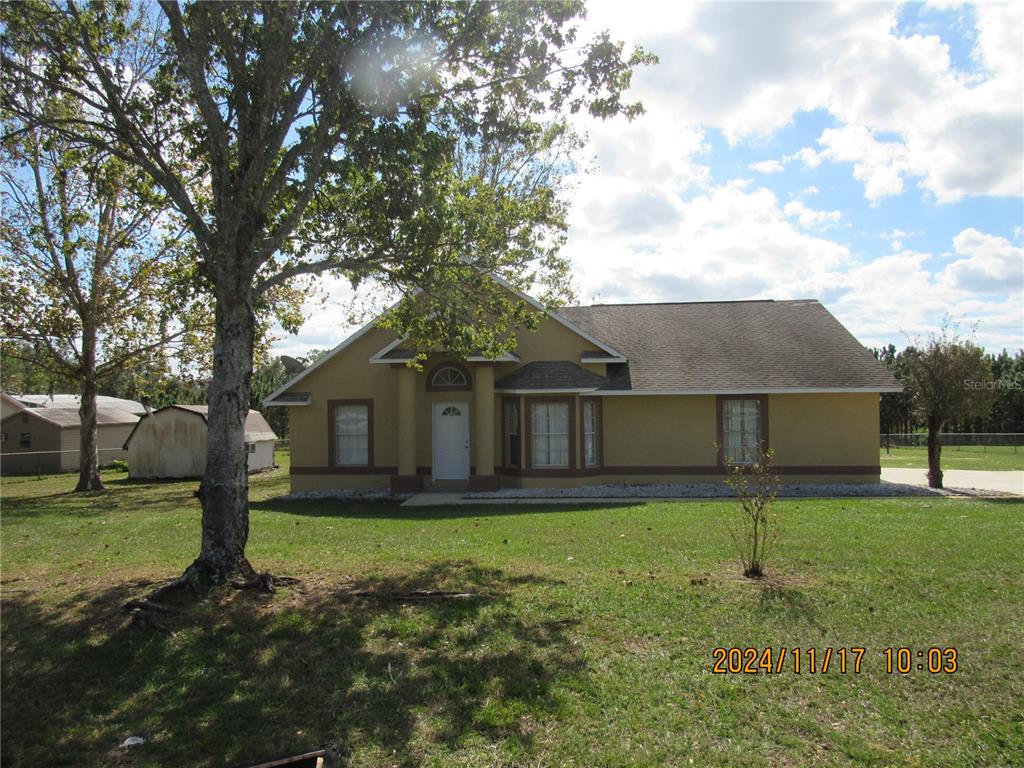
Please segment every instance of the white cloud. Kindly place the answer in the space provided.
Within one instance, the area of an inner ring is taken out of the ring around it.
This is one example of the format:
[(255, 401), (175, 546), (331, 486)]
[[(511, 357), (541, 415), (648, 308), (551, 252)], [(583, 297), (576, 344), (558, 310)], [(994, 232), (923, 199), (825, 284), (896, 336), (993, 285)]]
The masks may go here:
[[(665, 198), (661, 205), (672, 207), (673, 215), (654, 230), (625, 231), (613, 225), (611, 213), (622, 201), (629, 206), (632, 194), (618, 180), (587, 179), (579, 192), (583, 199), (573, 214), (573, 226), (565, 253), (572, 259), (582, 287), (580, 299), (586, 302), (733, 299), (808, 295), (814, 288), (808, 277), (839, 268), (851, 259), (847, 246), (803, 231), (788, 219), (775, 193), (745, 181), (734, 181), (710, 188), (689, 200)], [(600, 216), (591, 212), (594, 205), (602, 206)]]
[(768, 160), (764, 161), (753, 163), (748, 166), (749, 169), (765, 174), (770, 174), (782, 172), (784, 168), (783, 164), (776, 160)]
[(938, 276), (939, 282), (955, 288), (981, 293), (1020, 295), (1024, 288), (1024, 248), (1014, 246), (1006, 238), (984, 234), (973, 228), (962, 231), (954, 237), (953, 242), (955, 253), (964, 257), (949, 264)]
[(814, 148), (806, 147), (793, 154), (784, 156), (783, 161), (787, 163), (798, 159), (806, 169), (815, 169), (822, 163), (822, 157)]
[(886, 196), (900, 194), (903, 190), (903, 179), (910, 166), (905, 145), (900, 142), (879, 142), (866, 127), (854, 125), (847, 125), (839, 129), (825, 129), (818, 142), (825, 148), (821, 156), (837, 161), (853, 163), (853, 176), (865, 184), (865, 197), (874, 204)]
[[(897, 4), (756, 3), (739, 8), (731, 3), (660, 4), (644, 14), (623, 3), (597, 3), (590, 6), (592, 28), (608, 28), (653, 50), (662, 62), (637, 74), (635, 91), (644, 101), (670, 100), (687, 123), (718, 127), (733, 144), (753, 134), (768, 135), (789, 123), (801, 111), (824, 109), (842, 124), (865, 132), (876, 140), (845, 147), (842, 162), (851, 162), (871, 201), (902, 191), (905, 177), (913, 177), (942, 203), (976, 195), (1019, 195), (1024, 193), (1024, 130), (1022, 4), (988, 3), (975, 6), (978, 73), (966, 74), (953, 67), (948, 46), (936, 35), (900, 35), (896, 30)], [(810, 168), (822, 161), (811, 147), (794, 156)]]
[(841, 218), (841, 211), (828, 211), (818, 210), (808, 207), (800, 201), (789, 201), (784, 207), (784, 212), (786, 216), (797, 219), (802, 227), (809, 229), (824, 227), (839, 222)]

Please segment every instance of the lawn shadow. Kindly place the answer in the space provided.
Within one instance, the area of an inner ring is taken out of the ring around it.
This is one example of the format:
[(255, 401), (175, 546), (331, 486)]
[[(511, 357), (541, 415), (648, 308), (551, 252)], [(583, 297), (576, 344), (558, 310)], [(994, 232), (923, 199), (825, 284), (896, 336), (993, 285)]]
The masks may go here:
[(636, 507), (635, 503), (619, 502), (589, 502), (559, 503), (501, 504), (482, 500), (473, 504), (403, 507), (400, 501), (388, 500), (302, 499), (288, 500), (271, 498), (266, 500), (250, 501), (249, 509), (312, 517), (323, 517), (363, 519), (412, 520), (443, 520), (467, 518), (513, 516), (543, 512), (563, 511), (567, 512), (590, 511), (597, 513), (618, 509)]
[[(120, 606), (143, 590), (140, 584), (116, 586), (49, 604), (32, 593), (5, 592), (3, 606), (2, 750), (5, 764), (245, 764), (330, 743), (337, 744), (343, 755), (358, 751), (361, 762), (419, 766), (427, 755), (465, 748), (529, 754), (536, 724), (560, 711), (559, 681), (583, 674), (583, 660), (569, 637), (577, 621), (555, 604), (533, 612), (516, 604), (515, 591), (532, 588), (531, 602), (543, 601), (543, 589), (560, 582), (535, 575), (512, 575), (468, 561), (444, 561), (391, 578), (373, 577), (345, 584), (309, 583), (271, 595), (223, 590), (204, 603), (170, 619), (175, 634), (130, 626)], [(409, 603), (390, 598), (396, 593), (439, 589), (478, 593), (480, 598)], [(117, 745), (133, 734), (146, 738), (144, 746), (122, 751)]]
[(817, 610), (812, 602), (801, 589), (788, 585), (773, 582), (769, 578), (761, 581), (761, 588), (759, 600), (759, 608), (762, 613), (773, 615), (783, 614), (787, 620), (798, 621), (811, 626), (820, 632), (825, 631), (817, 617)]

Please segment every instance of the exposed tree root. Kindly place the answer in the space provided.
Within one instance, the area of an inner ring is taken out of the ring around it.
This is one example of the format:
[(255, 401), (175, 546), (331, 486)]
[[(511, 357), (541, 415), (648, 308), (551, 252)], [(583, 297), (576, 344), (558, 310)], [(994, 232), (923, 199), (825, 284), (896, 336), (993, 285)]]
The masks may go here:
[(262, 572), (244, 580), (237, 580), (230, 582), (230, 586), (236, 589), (252, 589), (267, 593), (271, 593), (275, 592), (278, 586), (286, 586), (295, 585), (302, 582), (298, 579), (293, 577), (281, 576), (275, 576), (267, 572)]
[(258, 573), (247, 560), (241, 559), (231, 568), (219, 572), (197, 559), (179, 577), (160, 586), (144, 597), (131, 600), (124, 605), (124, 610), (132, 615), (132, 626), (158, 629), (173, 634), (164, 621), (180, 612), (189, 605), (202, 600), (215, 587), (228, 585), (236, 589), (251, 589), (266, 593), (274, 593), (279, 586), (289, 586), (301, 583), (299, 579), (285, 576), (274, 576), (268, 572)]

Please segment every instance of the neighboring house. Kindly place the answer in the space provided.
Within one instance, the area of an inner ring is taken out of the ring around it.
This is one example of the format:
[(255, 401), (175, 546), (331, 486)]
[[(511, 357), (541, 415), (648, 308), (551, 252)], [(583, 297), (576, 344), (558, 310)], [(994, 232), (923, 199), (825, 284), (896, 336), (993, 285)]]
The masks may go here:
[[(193, 405), (169, 405), (142, 418), (125, 441), (124, 446), (128, 453), (129, 478), (166, 478), (199, 477), (204, 474), (207, 454), (207, 406)], [(273, 467), (276, 436), (259, 411), (249, 411), (246, 419), (245, 436), (248, 459), (248, 470), (252, 472)]]
[[(11, 412), (1, 420), (0, 472), (6, 475), (37, 473), (50, 473), (77, 470), (80, 462), (80, 415), (77, 407), (25, 407), (20, 410)], [(99, 405), (97, 409), (97, 444), (100, 464), (105, 465), (128, 456), (122, 446), (139, 419), (138, 415), (105, 405)]]
[[(725, 455), (738, 462), (749, 462), (760, 444), (772, 449), (777, 468), (787, 482), (879, 482), (879, 392), (900, 391), (900, 384), (817, 300), (801, 300), (574, 306), (547, 313), (536, 331), (520, 331), (515, 352), (493, 361), (478, 356), (459, 360), (441, 350), (431, 354), (419, 372), (405, 364), (413, 355), (392, 332), (369, 323), (266, 399), (264, 405), (290, 407), (292, 491), (375, 488), (409, 491), (450, 480), (477, 489), (562, 486), (615, 482), (717, 482), (726, 474)], [(544, 308), (530, 297), (518, 294), (538, 312)]]
[[(80, 408), (81, 395), (73, 394), (23, 394), (9, 396), (25, 406), (36, 408)], [(114, 408), (142, 417), (146, 412), (144, 405), (136, 401), (104, 395), (97, 395), (96, 400), (97, 407), (107, 407)]]

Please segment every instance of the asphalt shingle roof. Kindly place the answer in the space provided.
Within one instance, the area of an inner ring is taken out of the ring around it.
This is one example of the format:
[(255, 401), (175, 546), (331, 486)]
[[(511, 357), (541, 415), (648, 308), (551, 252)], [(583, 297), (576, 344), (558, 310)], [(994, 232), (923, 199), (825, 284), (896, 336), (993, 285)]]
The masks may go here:
[(585, 369), (570, 361), (535, 361), (505, 375), (495, 382), (495, 389), (500, 390), (589, 390), (603, 388), (609, 382), (606, 378)]
[(763, 388), (862, 388), (869, 391), (900, 386), (897, 380), (816, 300), (766, 301), (603, 305), (560, 308), (559, 314), (628, 357), (627, 365), (609, 365), (608, 389), (677, 390), (721, 390)]

